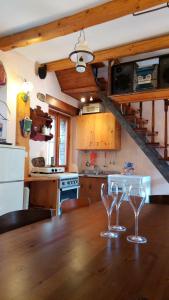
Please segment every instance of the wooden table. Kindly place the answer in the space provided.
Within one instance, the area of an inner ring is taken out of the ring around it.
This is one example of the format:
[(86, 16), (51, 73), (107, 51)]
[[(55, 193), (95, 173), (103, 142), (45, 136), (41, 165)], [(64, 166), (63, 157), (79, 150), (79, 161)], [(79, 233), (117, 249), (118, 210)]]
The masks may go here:
[(126, 241), (127, 234), (133, 233), (134, 228), (133, 226), (134, 222), (133, 213), (128, 203), (123, 203), (120, 213), (121, 224), (128, 227), (127, 233), (122, 233), (118, 239), (114, 240), (107, 240), (100, 237), (99, 234), (101, 230), (105, 229), (106, 219), (105, 210), (100, 202), (88, 207), (79, 209), (67, 214), (63, 215), (62, 218), (54, 217), (51, 221), (47, 220), (0, 235), (0, 300), (42, 300), (46, 299), (51, 300), (110, 300), (169, 300), (169, 206), (147, 204), (142, 210), (140, 217), (140, 233), (144, 234), (148, 239), (148, 243), (143, 245), (137, 245), (131, 244)]

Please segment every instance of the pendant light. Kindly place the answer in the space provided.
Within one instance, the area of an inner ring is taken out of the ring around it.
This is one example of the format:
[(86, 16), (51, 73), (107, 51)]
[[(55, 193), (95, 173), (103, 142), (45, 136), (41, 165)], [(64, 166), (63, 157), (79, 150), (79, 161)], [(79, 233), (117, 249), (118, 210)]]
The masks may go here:
[(76, 71), (81, 73), (85, 72), (86, 68), (86, 64), (92, 62), (94, 59), (94, 55), (90, 48), (88, 46), (85, 36), (84, 30), (81, 30), (78, 39), (77, 43), (75, 44), (74, 51), (70, 53), (69, 57), (72, 62), (75, 63)]

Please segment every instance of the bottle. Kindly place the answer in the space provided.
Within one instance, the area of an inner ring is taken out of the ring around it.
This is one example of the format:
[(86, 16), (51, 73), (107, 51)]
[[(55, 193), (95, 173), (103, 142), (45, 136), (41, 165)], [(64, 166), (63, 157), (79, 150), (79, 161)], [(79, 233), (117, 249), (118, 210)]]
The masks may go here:
[(54, 157), (51, 157), (51, 167), (54, 167), (55, 166), (55, 162)]

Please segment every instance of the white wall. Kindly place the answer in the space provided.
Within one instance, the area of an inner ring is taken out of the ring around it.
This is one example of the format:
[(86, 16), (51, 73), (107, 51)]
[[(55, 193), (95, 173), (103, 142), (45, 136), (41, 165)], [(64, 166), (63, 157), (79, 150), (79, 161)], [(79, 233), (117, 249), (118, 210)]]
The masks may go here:
[(4, 138), (5, 140), (7, 133), (7, 122), (8, 121), (4, 120), (8, 118), (8, 113), (9, 113), (7, 109), (5, 104), (1, 102), (2, 101), (6, 102), (7, 96), (7, 85), (3, 85), (5, 86), (0, 86), (0, 114), (1, 114), (0, 117), (0, 123), (2, 126), (2, 136), (0, 136), (0, 138)]
[[(18, 93), (21, 89), (24, 79), (31, 81), (34, 87), (30, 95), (30, 104), (33, 109), (38, 105), (41, 106), (43, 111), (46, 112), (48, 111), (48, 105), (38, 100), (36, 96), (37, 93), (40, 92), (44, 94), (48, 94), (76, 107), (78, 106), (78, 101), (62, 93), (57, 79), (55, 73), (48, 73), (46, 78), (42, 81), (35, 73), (35, 63), (29, 60), (23, 56), (14, 52), (4, 52), (0, 51), (0, 60), (4, 65), (7, 75), (7, 102), (9, 106), (12, 113), (11, 113), (9, 122), (7, 124), (7, 140), (15, 145), (16, 125), (16, 97)], [(46, 156), (47, 146), (46, 142), (42, 142), (34, 141), (30, 140), (30, 157), (42, 156)]]

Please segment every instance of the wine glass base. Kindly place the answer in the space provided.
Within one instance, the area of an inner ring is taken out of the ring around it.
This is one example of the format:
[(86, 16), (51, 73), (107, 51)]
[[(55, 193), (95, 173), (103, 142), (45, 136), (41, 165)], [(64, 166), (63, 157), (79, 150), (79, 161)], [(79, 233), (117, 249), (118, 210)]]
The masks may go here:
[(112, 227), (111, 225), (111, 230), (116, 231), (117, 231), (121, 232), (126, 231), (126, 227), (118, 225), (113, 225)]
[(142, 243), (147, 243), (147, 239), (145, 237), (141, 236), (129, 235), (131, 236), (127, 236), (127, 240), (128, 242), (137, 243), (144, 244)]
[(118, 236), (118, 234), (110, 231), (103, 231), (105, 232), (101, 232), (100, 235), (101, 237), (108, 238), (117, 238)]

